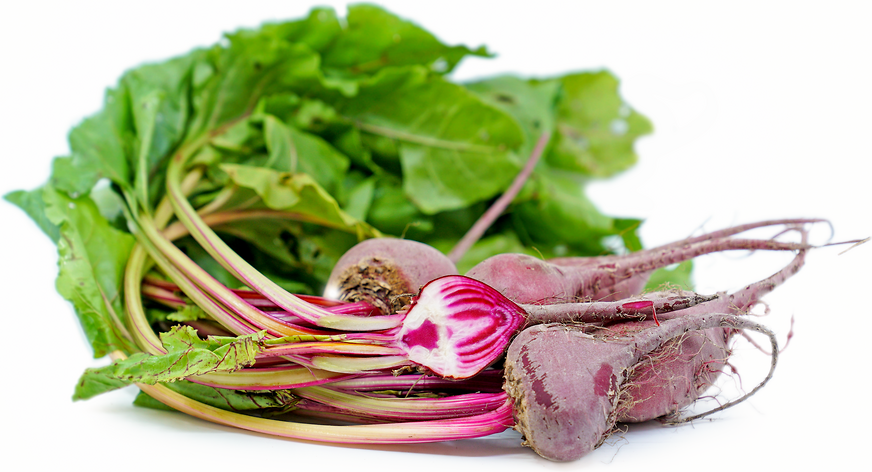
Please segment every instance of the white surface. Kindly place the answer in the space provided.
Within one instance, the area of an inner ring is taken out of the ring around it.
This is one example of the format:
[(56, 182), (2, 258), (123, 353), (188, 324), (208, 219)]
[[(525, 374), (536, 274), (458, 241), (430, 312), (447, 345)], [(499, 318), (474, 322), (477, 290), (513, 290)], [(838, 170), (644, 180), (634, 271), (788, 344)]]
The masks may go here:
[[(642, 234), (646, 245), (663, 243), (708, 228), (779, 217), (824, 217), (833, 221), (836, 241), (872, 236), (870, 173), (872, 7), (863, 2), (831, 2), (824, 8), (797, 2), (734, 2), (717, 9), (694, 2), (557, 2), (541, 0), (510, 8), (507, 2), (382, 2), (389, 10), (418, 22), (448, 43), (487, 44), (497, 59), (466, 61), (455, 74), (460, 79), (505, 72), (544, 76), (575, 70), (606, 67), (620, 76), (625, 100), (652, 119), (657, 131), (637, 145), (641, 160), (633, 170), (590, 191), (607, 213), (647, 218)], [(4, 353), (1, 396), (5, 440), (0, 441), (0, 462), (34, 471), (86, 463), (95, 471), (121, 469), (207, 470), (214, 467), (289, 470), (335, 465), (362, 470), (537, 470), (635, 470), (655, 464), (670, 468), (683, 464), (711, 470), (754, 470), (769, 466), (825, 465), (836, 468), (865, 462), (870, 415), (862, 395), (868, 389), (866, 339), (872, 313), (868, 299), (872, 243), (839, 256), (840, 247), (813, 252), (802, 272), (767, 298), (773, 314), (764, 321), (784, 337), (794, 316), (796, 333), (769, 386), (750, 401), (691, 426), (665, 429), (655, 424), (637, 425), (582, 460), (566, 464), (549, 463), (519, 445), (513, 431), (488, 439), (409, 447), (336, 447), (275, 439), (216, 426), (181, 415), (134, 408), (132, 388), (75, 404), (69, 400), (81, 370), (108, 362), (91, 358), (70, 306), (54, 292), (55, 255), (53, 246), (17, 208), (0, 203)], [(303, 2), (17, 2), (0, 8), (0, 38), (3, 49), (0, 95), (1, 192), (38, 186), (48, 177), (51, 157), (67, 153), (67, 129), (100, 107), (103, 93), (127, 68), (213, 43), (223, 31), (306, 14), (310, 5)], [(765, 276), (790, 257), (734, 256), (701, 259), (696, 273), (700, 291), (733, 288)], [(745, 386), (754, 382), (753, 374), (743, 371)], [(815, 233), (819, 242), (829, 236), (824, 228)]]

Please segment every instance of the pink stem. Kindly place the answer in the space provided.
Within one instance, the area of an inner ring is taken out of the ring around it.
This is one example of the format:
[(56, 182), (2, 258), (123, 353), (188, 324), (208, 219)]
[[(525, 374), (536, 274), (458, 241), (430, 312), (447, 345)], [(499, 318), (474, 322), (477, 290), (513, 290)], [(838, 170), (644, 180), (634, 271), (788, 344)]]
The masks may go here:
[(539, 138), (526, 164), (503, 195), (498, 198), (495, 202), (474, 224), (448, 254), (449, 260), (456, 264), (463, 256), (503, 212), (517, 195), (531, 174), (541, 156), (550, 137), (550, 132), (545, 132)]
[(562, 303), (542, 305), (520, 305), (526, 312), (526, 326), (543, 323), (559, 322), (564, 323), (589, 323), (618, 321), (626, 319), (644, 319), (649, 316), (662, 316), (662, 314), (695, 306), (716, 299), (718, 296), (705, 296), (686, 291), (677, 291), (673, 292), (658, 292), (646, 294), (645, 296), (611, 302), (567, 303)]

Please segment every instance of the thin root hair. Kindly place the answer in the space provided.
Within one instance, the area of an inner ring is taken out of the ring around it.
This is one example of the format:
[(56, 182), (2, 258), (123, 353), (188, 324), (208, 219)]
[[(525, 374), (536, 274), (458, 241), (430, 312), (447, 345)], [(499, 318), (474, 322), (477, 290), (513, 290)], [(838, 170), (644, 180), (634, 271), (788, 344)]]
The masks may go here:
[(736, 400), (730, 401), (718, 407), (703, 413), (694, 415), (665, 422), (664, 424), (671, 425), (677, 425), (693, 421), (710, 415), (736, 405), (746, 400), (759, 391), (772, 377), (777, 364), (779, 351), (777, 339), (774, 333), (764, 326), (754, 323), (748, 322), (739, 318), (733, 318), (730, 320), (724, 320), (724, 325), (736, 325), (734, 326), (724, 326), (736, 329), (748, 329), (759, 332), (769, 337), (771, 345), (771, 361), (769, 371), (764, 379), (759, 383), (749, 392)]
[(841, 252), (837, 255), (841, 255), (859, 246), (872, 240), (872, 237), (868, 237), (866, 238), (858, 241), (854, 244)]

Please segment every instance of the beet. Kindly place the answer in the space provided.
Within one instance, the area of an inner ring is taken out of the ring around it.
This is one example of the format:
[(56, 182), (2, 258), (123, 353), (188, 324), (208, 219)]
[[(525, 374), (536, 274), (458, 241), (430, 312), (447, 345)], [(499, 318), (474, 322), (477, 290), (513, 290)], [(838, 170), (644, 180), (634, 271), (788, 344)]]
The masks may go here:
[[(663, 407), (674, 414), (674, 405), (687, 405), (711, 384), (712, 377), (707, 369), (700, 371), (693, 366), (723, 359), (720, 352), (713, 347), (722, 345), (717, 340), (708, 338), (708, 333), (719, 335), (722, 330), (749, 329), (765, 333), (770, 337), (773, 351), (772, 367), (767, 378), (747, 395), (718, 409), (733, 405), (754, 393), (771, 378), (778, 352), (775, 336), (766, 328), (739, 316), (714, 313), (679, 317), (653, 326), (632, 326), (633, 322), (625, 322), (620, 329), (604, 329), (581, 325), (553, 324), (538, 325), (526, 329), (514, 339), (508, 350), (505, 366), (505, 389), (514, 402), (515, 429), (525, 436), (525, 445), (532, 447), (541, 456), (554, 461), (565, 461), (578, 459), (601, 445), (615, 429), (616, 423), (632, 415), (657, 414)], [(658, 389), (639, 388), (645, 384), (646, 367), (655, 356), (660, 363), (672, 361), (663, 358), (685, 356), (691, 352), (676, 351), (675, 346), (690, 346), (686, 339), (697, 339), (701, 346), (712, 342), (712, 352), (697, 351), (691, 355), (688, 383), (692, 388)], [(689, 333), (707, 333), (701, 337), (687, 338)]]
[[(688, 332), (671, 339), (653, 351), (643, 356), (627, 371), (622, 395), (616, 408), (616, 421), (624, 423), (635, 423), (658, 419), (679, 418), (681, 410), (695, 402), (719, 377), (731, 354), (730, 343), (735, 330), (720, 328)], [(616, 335), (630, 336), (656, 326), (652, 320), (640, 322), (622, 323), (609, 328)]]

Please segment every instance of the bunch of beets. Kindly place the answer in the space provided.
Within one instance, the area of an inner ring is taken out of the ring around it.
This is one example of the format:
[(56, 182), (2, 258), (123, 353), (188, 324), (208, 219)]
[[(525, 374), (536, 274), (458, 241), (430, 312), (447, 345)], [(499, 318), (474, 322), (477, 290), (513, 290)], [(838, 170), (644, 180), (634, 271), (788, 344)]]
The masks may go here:
[[(454, 265), (464, 250), (462, 241), (449, 257), (424, 243), (394, 238), (367, 239), (352, 248), (336, 264), (323, 297), (291, 295), (247, 264), (211, 229), (208, 211), (196, 211), (186, 197), (185, 182), (196, 180), (169, 165), (168, 195), (179, 221), (162, 232), (144, 228), (148, 243), (134, 247), (125, 276), (127, 320), (131, 338), (143, 352), (130, 356), (116, 351), (114, 365), (86, 372), (80, 386), (136, 383), (149, 398), (206, 420), (285, 437), (340, 443), (409, 443), (480, 437), (513, 427), (524, 435), (525, 443), (546, 459), (562, 461), (578, 458), (602, 444), (619, 423), (659, 420), (672, 424), (689, 421), (730, 406), (755, 393), (771, 377), (779, 351), (773, 332), (745, 317), (761, 298), (799, 270), (809, 249), (807, 225), (821, 220), (775, 220), (737, 226), (630, 254), (544, 260), (521, 254), (501, 254), (484, 260), (461, 276)], [(652, 271), (708, 254), (733, 250), (794, 252), (792, 262), (771, 276), (735, 292), (706, 296), (677, 288), (642, 293)], [(731, 341), (744, 330), (761, 332), (771, 340), (772, 369), (762, 383), (742, 397), (702, 415), (682, 417), (681, 410), (695, 402), (713, 383), (729, 361)], [(209, 254), (250, 289), (232, 290), (219, 283), (172, 245), (172, 239), (190, 233)], [(209, 316), (178, 323), (157, 337), (144, 312), (143, 298), (180, 308), (194, 304)], [(740, 233), (771, 226), (798, 235), (798, 242), (737, 238)], [(217, 406), (197, 387), (220, 391), (223, 399), (237, 395), (259, 406), (250, 408)], [(324, 424), (302, 423), (272, 416), (290, 413), (326, 420)], [(498, 215), (515, 190), (510, 190), (490, 213)], [(150, 256), (165, 277), (149, 276)], [(524, 181), (537, 160), (535, 154), (517, 180)]]

